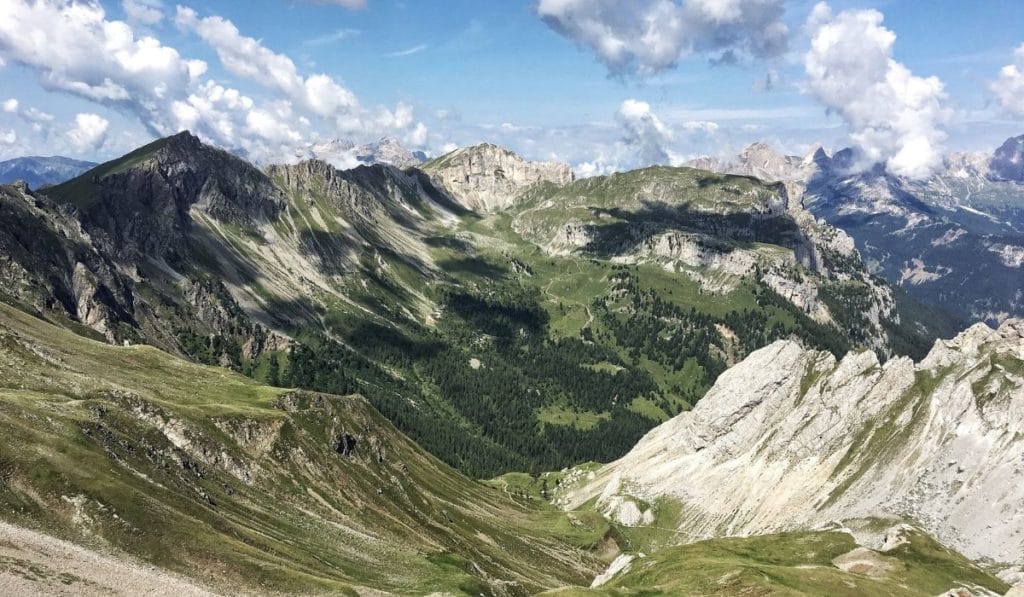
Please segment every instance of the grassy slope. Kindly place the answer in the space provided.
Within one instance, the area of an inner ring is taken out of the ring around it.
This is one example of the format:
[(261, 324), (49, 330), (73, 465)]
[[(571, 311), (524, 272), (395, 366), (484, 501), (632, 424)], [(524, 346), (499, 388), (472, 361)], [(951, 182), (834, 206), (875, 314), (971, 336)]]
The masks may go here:
[(889, 552), (870, 556), (887, 570), (846, 572), (833, 565), (833, 560), (857, 548), (852, 536), (838, 532), (803, 532), (744, 538), (715, 539), (663, 550), (633, 562), (630, 568), (599, 589), (566, 588), (547, 593), (553, 595), (825, 595), (838, 596), (885, 595), (905, 597), (937, 595), (958, 587), (981, 587), (1001, 594), (1008, 589), (1007, 585), (971, 564), (961, 556), (940, 546), (927, 536), (916, 533), (911, 534), (909, 543)]
[[(463, 477), (414, 446), (361, 399), (297, 393), (262, 386), (225, 370), (192, 365), (148, 347), (112, 347), (73, 335), (0, 304), (0, 460), (0, 518), (74, 540), (117, 548), (156, 565), (180, 572), (223, 588), (345, 592), (362, 585), (406, 593), (446, 590), (480, 593), (505, 580), (531, 591), (585, 581), (600, 565), (597, 559), (573, 545), (595, 545), (604, 529), (572, 525), (564, 515), (548, 506), (516, 503), (504, 494)], [(334, 449), (346, 435), (356, 443), (348, 456)]]

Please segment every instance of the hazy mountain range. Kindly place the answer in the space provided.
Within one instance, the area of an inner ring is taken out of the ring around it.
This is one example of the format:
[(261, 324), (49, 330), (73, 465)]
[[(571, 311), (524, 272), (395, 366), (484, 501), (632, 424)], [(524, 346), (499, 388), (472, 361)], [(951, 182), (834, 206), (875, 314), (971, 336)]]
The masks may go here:
[(75, 177), (96, 166), (94, 162), (88, 162), (59, 156), (45, 157), (28, 157), (16, 158), (0, 162), (0, 184), (11, 184), (18, 180), (23, 180), (33, 188), (56, 184)]

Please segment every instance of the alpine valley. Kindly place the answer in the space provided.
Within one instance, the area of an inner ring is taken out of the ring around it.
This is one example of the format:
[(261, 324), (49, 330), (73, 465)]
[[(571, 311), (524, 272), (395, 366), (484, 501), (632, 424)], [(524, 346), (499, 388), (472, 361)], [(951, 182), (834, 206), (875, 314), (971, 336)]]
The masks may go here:
[[(691, 167), (654, 167), (578, 180), (564, 163), (530, 162), (496, 144), (463, 147), (426, 162), (390, 138), (365, 148), (327, 142), (306, 162), (258, 167), (182, 131), (48, 187), (17, 182), (0, 188), (0, 585), (11, 593), (136, 594), (437, 594), (1003, 595), (1024, 578), (1024, 333), (1020, 284), (1020, 140), (989, 157), (950, 157), (948, 174), (915, 184), (878, 171), (847, 176), (842, 152), (789, 159), (754, 145), (734, 164), (705, 159)], [(997, 322), (962, 330), (961, 319)], [(351, 155), (364, 164), (339, 170)]]

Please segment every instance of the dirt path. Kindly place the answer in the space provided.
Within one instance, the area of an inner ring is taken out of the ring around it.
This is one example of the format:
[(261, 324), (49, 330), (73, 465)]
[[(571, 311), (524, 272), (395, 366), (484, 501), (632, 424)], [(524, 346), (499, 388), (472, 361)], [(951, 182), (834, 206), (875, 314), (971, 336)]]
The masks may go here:
[(0, 522), (0, 595), (69, 595), (82, 596), (141, 595), (165, 597), (212, 596), (217, 594), (186, 580), (149, 566), (120, 559), (33, 531)]

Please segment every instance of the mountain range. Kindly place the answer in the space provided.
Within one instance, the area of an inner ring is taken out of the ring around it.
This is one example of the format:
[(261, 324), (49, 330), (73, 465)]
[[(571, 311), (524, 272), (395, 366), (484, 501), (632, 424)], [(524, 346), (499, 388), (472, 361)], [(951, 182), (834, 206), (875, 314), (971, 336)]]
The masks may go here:
[[(769, 167), (803, 167), (804, 160), (763, 160), (757, 175), (714, 172), (727, 167), (649, 168), (577, 181), (565, 164), (530, 162), (494, 144), (463, 148), (417, 165), (373, 164), (341, 170), (323, 159), (258, 167), (183, 131), (47, 188), (20, 183), (0, 187), (0, 389), (4, 443), (0, 448), (0, 552), (18, 591), (57, 590), (60, 584), (116, 591), (120, 580), (217, 592), (458, 593), (475, 594), (795, 591), (808, 593), (933, 595), (960, 587), (978, 594), (1003, 594), (1020, 571), (1018, 527), (966, 512), (988, 496), (1010, 521), (1017, 517), (1023, 347), (1019, 321), (972, 329), (950, 342), (959, 322), (873, 274), (856, 237), (815, 216), (804, 180), (769, 175)], [(59, 554), (73, 551), (98, 565), (69, 568)]]
[(929, 179), (918, 181), (892, 175), (879, 166), (864, 170), (856, 167), (854, 152), (842, 149), (831, 156), (819, 147), (803, 158), (781, 155), (765, 144), (753, 144), (734, 160), (700, 159), (693, 163), (712, 170), (756, 176), (764, 179), (786, 181), (793, 195), (800, 196), (809, 212), (852, 235), (869, 269), (923, 301), (952, 313), (965, 321), (983, 320), (996, 323), (1008, 317), (1024, 315), (1024, 268), (1024, 177), (1020, 166), (1024, 161), (1024, 136), (1009, 139), (993, 153), (958, 153), (946, 158), (943, 168)]

